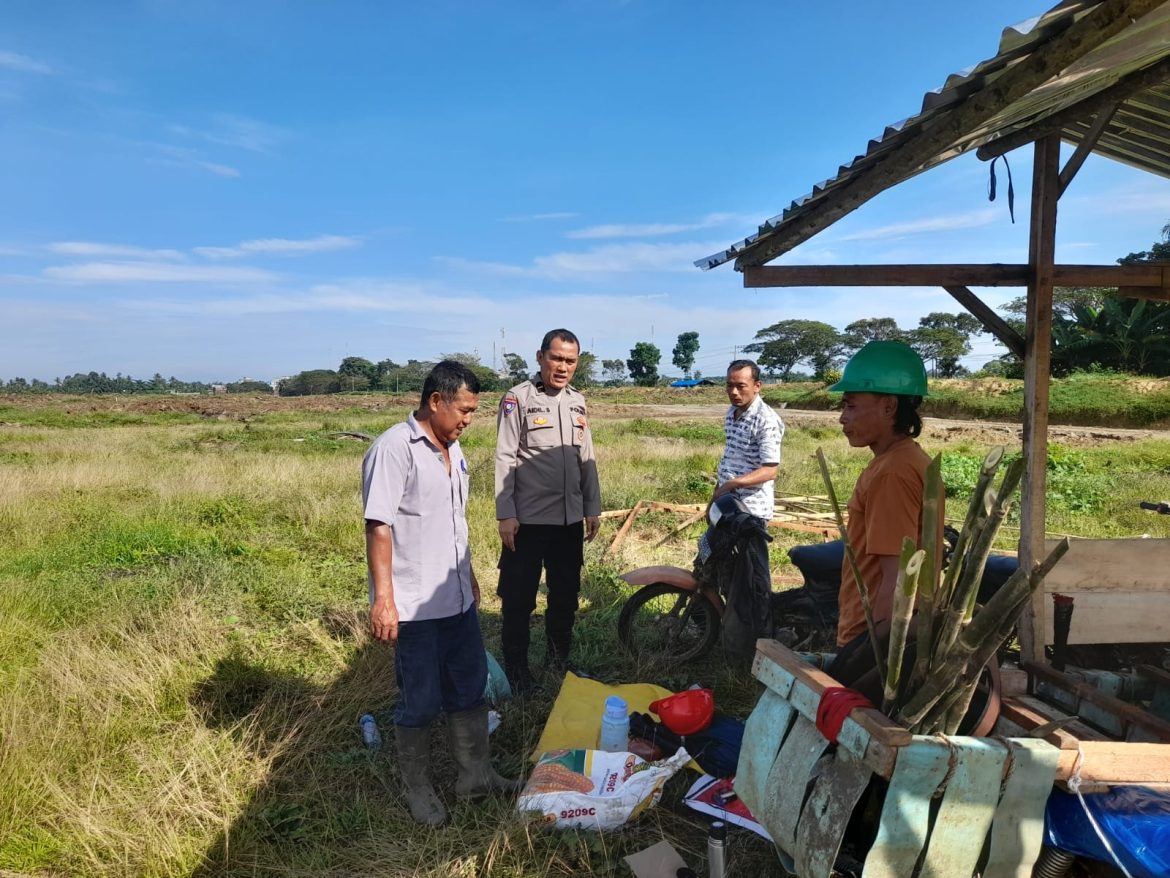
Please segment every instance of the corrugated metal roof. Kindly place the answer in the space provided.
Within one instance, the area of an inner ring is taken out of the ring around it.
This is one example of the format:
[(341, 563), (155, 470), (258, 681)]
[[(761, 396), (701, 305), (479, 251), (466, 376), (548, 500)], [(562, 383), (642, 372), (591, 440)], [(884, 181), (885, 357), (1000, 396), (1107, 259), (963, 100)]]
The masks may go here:
[[(836, 176), (813, 187), (813, 191), (759, 226), (757, 233), (694, 264), (705, 271), (737, 258), (737, 267), (762, 264), (800, 244), (873, 196), (929, 168), (985, 145), (992, 150), (997, 142), (1051, 123), (1066, 142), (1079, 143), (1092, 128), (1095, 111), (1118, 100), (1117, 108), (1092, 151), (1163, 176), (1170, 177), (1170, 0), (1066, 0), (1042, 15), (1003, 30), (997, 55), (973, 67), (950, 75), (940, 88), (925, 94), (919, 114), (887, 127), (879, 137), (868, 142), (866, 152), (839, 168)], [(1094, 40), (1093, 34), (1111, 34), (1102, 40)]]

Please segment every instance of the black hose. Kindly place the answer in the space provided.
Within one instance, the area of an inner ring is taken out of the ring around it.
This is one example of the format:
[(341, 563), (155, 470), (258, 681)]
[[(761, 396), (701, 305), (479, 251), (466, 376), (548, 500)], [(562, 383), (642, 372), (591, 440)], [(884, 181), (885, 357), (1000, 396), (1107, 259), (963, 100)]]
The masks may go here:
[(1063, 878), (1076, 859), (1076, 855), (1045, 845), (1033, 869), (1032, 878)]

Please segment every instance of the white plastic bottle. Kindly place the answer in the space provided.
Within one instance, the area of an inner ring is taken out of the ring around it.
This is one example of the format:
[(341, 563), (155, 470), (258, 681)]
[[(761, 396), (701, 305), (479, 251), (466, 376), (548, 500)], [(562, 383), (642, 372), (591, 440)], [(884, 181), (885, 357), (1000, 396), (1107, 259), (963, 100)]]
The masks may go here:
[(380, 749), (382, 742), (381, 736), (374, 717), (370, 714), (365, 714), (359, 719), (364, 745), (370, 749)]
[(629, 736), (629, 720), (627, 703), (620, 696), (612, 695), (607, 697), (601, 724), (598, 743), (599, 750), (610, 752), (628, 752)]

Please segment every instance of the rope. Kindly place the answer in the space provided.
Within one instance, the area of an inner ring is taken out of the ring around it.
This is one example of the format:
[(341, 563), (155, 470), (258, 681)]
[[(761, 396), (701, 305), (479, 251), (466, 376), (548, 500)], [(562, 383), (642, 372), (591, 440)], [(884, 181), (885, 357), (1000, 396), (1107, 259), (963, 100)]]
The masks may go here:
[(1069, 789), (1075, 793), (1087, 818), (1099, 839), (1109, 854), (1113, 862), (1126, 878), (1134, 878), (1115, 853), (1111, 844), (1088, 807), (1080, 789), (1082, 781), (1081, 769), (1084, 759), (1083, 752), (1078, 743), (1077, 754), (1072, 774), (1067, 781)]
[(844, 687), (828, 687), (822, 693), (816, 713), (816, 729), (831, 743), (836, 743), (844, 722), (855, 707), (874, 708), (873, 704), (863, 695), (855, 690)]

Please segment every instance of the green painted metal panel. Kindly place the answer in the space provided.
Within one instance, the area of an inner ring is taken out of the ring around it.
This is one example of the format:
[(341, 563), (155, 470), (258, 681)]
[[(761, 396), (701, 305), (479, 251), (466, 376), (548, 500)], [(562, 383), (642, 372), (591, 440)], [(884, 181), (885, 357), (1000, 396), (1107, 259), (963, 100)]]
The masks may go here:
[(920, 873), (921, 878), (969, 878), (973, 875), (985, 845), (999, 798), (1007, 750), (1004, 745), (992, 739), (967, 737), (952, 737), (947, 739), (954, 751), (955, 764), (934, 822)]
[(814, 769), (829, 743), (806, 717), (798, 716), (776, 759), (768, 779), (761, 811), (752, 810), (753, 815), (766, 827), (775, 844), (791, 854), (795, 852), (796, 830), (806, 798)]
[(763, 806), (767, 781), (777, 755), (792, 723), (795, 711), (787, 700), (770, 690), (765, 690), (746, 722), (737, 770), (735, 785), (736, 791), (751, 812), (756, 815)]
[(883, 808), (877, 835), (865, 862), (862, 878), (910, 878), (919, 856), (929, 837), (930, 805), (932, 796), (947, 776), (951, 749), (939, 739), (916, 737), (910, 745), (899, 749), (895, 766)]
[(1010, 756), (1008, 773), (995, 815), (992, 828), (989, 860), (983, 871), (983, 878), (1030, 878), (1042, 844), (1045, 807), (1054, 782), (1060, 751), (1042, 739), (1006, 739)]
[(822, 769), (801, 815), (796, 834), (795, 871), (802, 878), (830, 878), (837, 855), (854, 810), (874, 775), (862, 759), (842, 749), (838, 749), (832, 761)]

